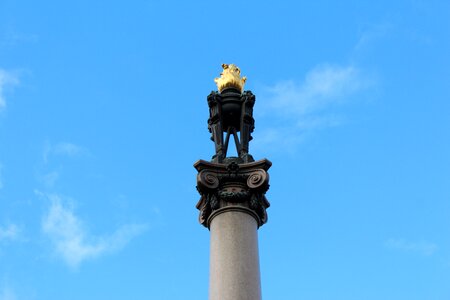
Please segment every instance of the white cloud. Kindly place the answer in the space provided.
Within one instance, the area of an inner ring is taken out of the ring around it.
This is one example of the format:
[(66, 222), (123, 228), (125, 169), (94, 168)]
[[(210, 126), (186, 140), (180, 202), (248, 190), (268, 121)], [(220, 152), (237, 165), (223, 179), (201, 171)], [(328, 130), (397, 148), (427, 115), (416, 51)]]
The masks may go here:
[(53, 153), (54, 153), (58, 155), (63, 155), (70, 156), (70, 157), (82, 154), (85, 150), (85, 149), (79, 146), (72, 143), (64, 142), (62, 142), (55, 145), (54, 145), (53, 149)]
[(254, 141), (255, 147), (263, 147), (272, 146), (284, 151), (288, 148), (293, 150), (296, 144), (304, 140), (312, 131), (323, 128), (337, 126), (343, 123), (344, 118), (333, 112), (334, 108), (347, 102), (356, 94), (369, 87), (373, 84), (362, 71), (354, 66), (336, 66), (324, 64), (317, 66), (308, 72), (303, 81), (297, 82), (292, 80), (280, 82), (271, 87), (266, 88), (266, 93), (259, 102), (262, 107), (262, 119), (271, 117), (271, 127), (267, 129), (262, 128), (261, 133), (255, 133), (258, 137)]
[(7, 286), (3, 286), (1, 290), (0, 291), (0, 300), (17, 300), (16, 294), (14, 292), (11, 288)]
[(7, 86), (13, 86), (18, 84), (19, 82), (17, 77), (14, 73), (6, 71), (2, 69), (0, 69), (0, 111), (2, 111), (6, 106), (6, 100), (4, 94), (4, 88)]
[(326, 65), (321, 65), (311, 70), (306, 76), (303, 82), (297, 83), (293, 81), (287, 81), (281, 82), (268, 89), (272, 95), (269, 100), (270, 106), (285, 114), (297, 117), (306, 115), (329, 107), (330, 105), (337, 104), (345, 100), (344, 97), (356, 92), (367, 86), (367, 82), (362, 78), (361, 73), (355, 66), (345, 66), (345, 67)]
[(71, 158), (88, 156), (89, 152), (87, 148), (68, 142), (61, 142), (52, 144), (48, 141), (45, 141), (42, 153), (43, 169), (37, 171), (37, 180), (42, 183), (48, 188), (54, 187), (56, 183), (60, 178), (62, 173), (60, 167), (56, 170), (48, 167), (55, 166), (49, 163), (58, 158)]
[(44, 184), (48, 187), (53, 187), (55, 183), (59, 178), (59, 176), (60, 176), (58, 171), (52, 171), (44, 175), (40, 178)]
[(301, 133), (297, 132), (297, 128), (286, 126), (288, 127), (275, 127), (261, 130), (255, 134), (255, 139), (253, 143), (252, 148), (258, 151), (264, 150), (266, 153), (269, 149), (273, 151), (282, 151), (292, 154), (295, 152), (295, 146), (303, 141), (306, 137), (308, 133)]
[(0, 241), (13, 240), (17, 239), (20, 233), (20, 231), (17, 225), (13, 224), (8, 224), (8, 225), (1, 227), (0, 228)]
[(53, 145), (48, 142), (47, 141), (44, 147), (43, 155), (43, 159), (46, 164), (50, 155), (57, 155), (61, 156), (74, 157), (86, 154), (88, 153), (88, 150), (85, 148), (70, 142), (61, 142)]
[(34, 43), (38, 42), (39, 38), (40, 37), (36, 34), (30, 34), (20, 33), (10, 28), (9, 27), (0, 37), (0, 46), (14, 46), (21, 43)]
[(439, 248), (437, 244), (429, 242), (424, 241), (416, 242), (411, 242), (404, 239), (396, 239), (392, 238), (390, 239), (389, 239), (385, 242), (385, 246), (391, 249), (393, 249), (410, 252), (415, 252), (425, 256), (429, 256), (434, 254)]
[(121, 250), (133, 238), (145, 231), (148, 226), (139, 224), (130, 224), (122, 226), (111, 235), (99, 236), (90, 235), (84, 223), (75, 213), (73, 206), (68, 203), (64, 203), (60, 196), (56, 195), (47, 195), (51, 202), (49, 209), (42, 221), (42, 230), (49, 238), (54, 247), (55, 253), (61, 257), (69, 266), (75, 268), (81, 263), (86, 260), (96, 258), (104, 254), (115, 252)]
[(365, 29), (360, 32), (359, 39), (354, 48), (354, 55), (358, 53), (373, 47), (373, 43), (380, 40), (390, 34), (394, 29), (394, 24), (387, 22), (380, 22), (382, 23), (371, 24), (367, 25)]

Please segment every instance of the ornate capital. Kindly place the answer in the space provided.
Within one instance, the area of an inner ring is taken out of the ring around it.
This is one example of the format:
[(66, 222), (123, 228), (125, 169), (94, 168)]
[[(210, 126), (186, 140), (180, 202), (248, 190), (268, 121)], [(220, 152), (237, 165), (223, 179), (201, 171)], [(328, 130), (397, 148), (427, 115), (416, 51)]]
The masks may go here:
[(266, 210), (270, 205), (265, 196), (266, 191), (269, 189), (269, 175), (266, 171), (271, 167), (271, 162), (265, 159), (249, 163), (243, 163), (239, 164), (240, 160), (236, 159), (227, 159), (222, 163), (214, 163), (201, 160), (197, 161), (194, 165), (198, 172), (197, 179), (197, 189), (202, 196), (196, 206), (200, 211), (199, 222), (209, 228), (212, 219), (218, 214), (230, 210), (237, 210), (247, 212), (255, 218), (258, 224), (258, 227), (267, 222), (267, 215)]

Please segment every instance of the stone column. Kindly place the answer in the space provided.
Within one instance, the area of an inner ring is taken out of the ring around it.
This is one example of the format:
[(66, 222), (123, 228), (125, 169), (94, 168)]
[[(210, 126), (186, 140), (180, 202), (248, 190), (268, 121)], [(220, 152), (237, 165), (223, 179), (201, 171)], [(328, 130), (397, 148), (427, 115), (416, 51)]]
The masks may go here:
[(215, 216), (210, 225), (211, 236), (210, 251), (210, 282), (209, 299), (214, 300), (237, 299), (256, 300), (261, 299), (260, 277), (258, 251), (257, 222), (254, 217), (243, 211), (224, 210), (220, 215)]
[(199, 222), (210, 230), (211, 234), (210, 253), (210, 277), (209, 300), (256, 300), (261, 299), (261, 291), (257, 229), (267, 221), (266, 208), (270, 206), (264, 194), (269, 188), (268, 182), (269, 178), (267, 171), (272, 164), (267, 160), (261, 160), (256, 162), (239, 164), (239, 159), (226, 158), (223, 164), (213, 163), (200, 160), (194, 165), (199, 172), (197, 176), (197, 187), (202, 197), (196, 207), (200, 210)]

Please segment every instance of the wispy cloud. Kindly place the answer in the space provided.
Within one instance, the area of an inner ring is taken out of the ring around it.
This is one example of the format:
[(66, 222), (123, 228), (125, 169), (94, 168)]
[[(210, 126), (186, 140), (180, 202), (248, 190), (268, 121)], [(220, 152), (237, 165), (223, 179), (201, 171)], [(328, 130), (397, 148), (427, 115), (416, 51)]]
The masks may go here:
[(0, 111), (2, 111), (6, 106), (6, 101), (4, 93), (5, 87), (17, 85), (19, 82), (17, 75), (13, 72), (7, 71), (3, 69), (0, 69)]
[(4, 284), (0, 290), (0, 300), (16, 300), (18, 299), (15, 293), (9, 286), (5, 285)]
[(51, 194), (53, 195), (45, 195), (51, 202), (49, 209), (42, 219), (42, 231), (50, 240), (54, 248), (56, 254), (60, 256), (70, 267), (75, 268), (84, 261), (89, 259), (93, 259), (105, 254), (118, 251), (125, 247), (134, 237), (141, 234), (147, 229), (147, 225), (137, 224), (130, 224), (122, 226), (113, 233), (109, 235), (97, 236), (90, 234), (84, 223), (75, 213), (74, 207), (68, 201), (64, 201), (59, 195)]
[(62, 142), (55, 145), (54, 145), (53, 149), (53, 153), (60, 155), (74, 156), (79, 155), (85, 152), (85, 149), (79, 146), (72, 143), (64, 142)]
[(379, 23), (372, 24), (368, 24), (364, 29), (360, 31), (359, 38), (354, 48), (354, 55), (357, 55), (359, 53), (372, 47), (374, 43), (381, 40), (390, 34), (391, 34), (395, 27), (392, 23), (384, 21)]
[(40, 179), (44, 184), (47, 187), (52, 187), (54, 186), (56, 181), (59, 179), (60, 175), (58, 171), (52, 171), (40, 177)]
[(36, 176), (38, 181), (42, 183), (48, 188), (54, 187), (56, 183), (60, 178), (63, 172), (62, 171), (61, 162), (57, 165), (50, 163), (59, 159), (83, 157), (89, 156), (90, 154), (89, 150), (82, 146), (69, 142), (64, 142), (52, 143), (47, 140), (44, 144), (42, 151), (42, 164), (39, 165), (40, 169), (35, 170), (37, 171)]
[(5, 226), (0, 226), (0, 241), (15, 240), (19, 237), (20, 231), (19, 227), (17, 225), (13, 224), (9, 224)]
[(385, 246), (388, 248), (402, 251), (418, 253), (425, 256), (430, 256), (434, 254), (439, 248), (437, 244), (430, 242), (425, 241), (415, 242), (408, 241), (404, 239), (400, 239), (390, 238), (385, 242)]
[(61, 142), (54, 144), (49, 143), (51, 142), (46, 142), (45, 147), (44, 145), (43, 158), (44, 162), (47, 163), (50, 155), (56, 155), (61, 156), (74, 157), (84, 155), (89, 153), (87, 149), (81, 146), (68, 142)]
[(277, 109), (277, 112), (296, 117), (310, 114), (327, 108), (331, 105), (342, 103), (345, 99), (344, 97), (356, 92), (367, 86), (367, 82), (362, 77), (361, 71), (353, 66), (342, 66), (322, 65), (316, 67), (307, 73), (306, 77), (302, 82), (288, 81), (281, 82), (272, 87), (267, 88), (271, 96), (269, 102), (271, 107)]
[(11, 28), (9, 28), (1, 34), (0, 35), (0, 46), (14, 46), (18, 44), (25, 43), (34, 43), (38, 42), (39, 38), (40, 37), (36, 34), (29, 34), (21, 33), (16, 31)]
[(261, 118), (271, 117), (271, 129), (262, 130), (262, 134), (255, 140), (256, 146), (278, 145), (281, 150), (287, 146), (294, 146), (303, 140), (312, 131), (321, 128), (337, 126), (343, 122), (343, 117), (333, 112), (333, 108), (346, 103), (356, 94), (370, 87), (373, 83), (366, 74), (354, 65), (342, 66), (323, 64), (315, 67), (307, 73), (303, 81), (296, 81), (292, 80), (279, 82), (273, 86), (267, 87), (261, 103), (263, 112)]

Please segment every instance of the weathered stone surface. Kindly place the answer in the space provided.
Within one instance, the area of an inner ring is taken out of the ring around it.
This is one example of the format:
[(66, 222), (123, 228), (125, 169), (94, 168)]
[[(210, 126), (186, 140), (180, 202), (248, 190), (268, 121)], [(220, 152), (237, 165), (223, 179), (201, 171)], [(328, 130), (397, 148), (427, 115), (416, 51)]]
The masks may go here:
[(209, 300), (261, 300), (260, 273), (258, 251), (257, 223), (255, 218), (244, 211), (234, 210), (226, 210), (226, 212), (217, 214), (211, 222), (210, 227), (211, 236), (210, 247), (210, 277)]

